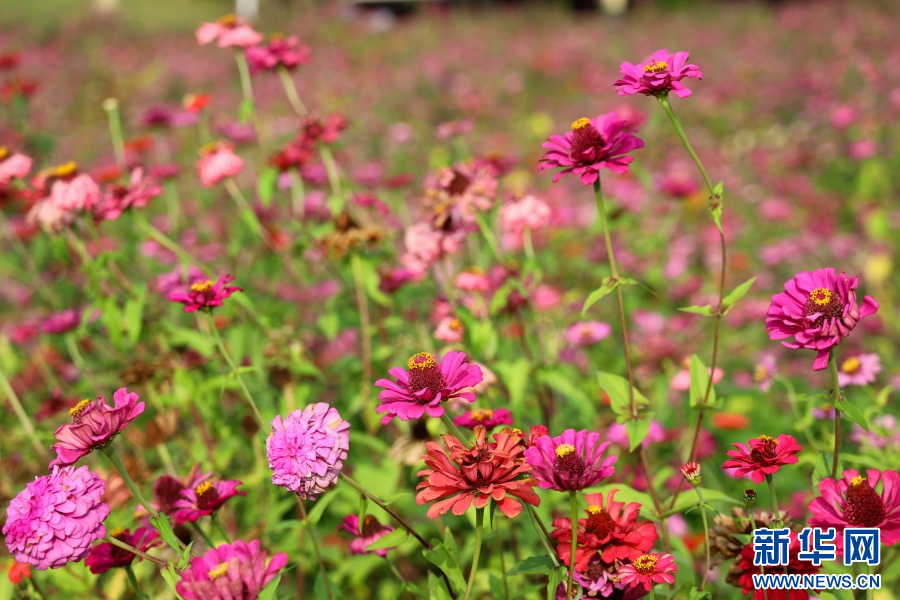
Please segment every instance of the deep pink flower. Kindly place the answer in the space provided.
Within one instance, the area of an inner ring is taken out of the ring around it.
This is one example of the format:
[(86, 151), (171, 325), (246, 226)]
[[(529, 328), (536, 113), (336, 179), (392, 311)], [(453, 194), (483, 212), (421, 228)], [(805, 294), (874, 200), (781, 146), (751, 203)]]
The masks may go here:
[[(900, 542), (900, 476), (896, 471), (890, 470), (881, 471), (872, 469), (866, 471), (866, 476), (861, 476), (857, 470), (848, 469), (844, 471), (840, 482), (830, 478), (823, 479), (818, 486), (820, 496), (812, 500), (809, 505), (809, 511), (813, 514), (808, 523), (811, 527), (836, 528), (836, 546), (842, 553), (843, 545), (843, 530), (848, 527), (877, 528), (881, 530), (881, 545), (890, 546)], [(880, 495), (877, 489), (879, 481), (883, 482)]]
[(315, 498), (336, 482), (341, 471), (349, 448), (349, 423), (341, 418), (337, 410), (326, 403), (322, 402), (309, 405), (293, 412), (284, 419), (278, 415), (271, 423), (273, 430), (266, 441), (269, 466), (273, 471), (272, 483), (284, 487), (304, 499)]
[(456, 417), (453, 421), (456, 426), (473, 429), (477, 426), (483, 426), (489, 431), (495, 427), (502, 425), (511, 425), (513, 421), (512, 413), (507, 409), (503, 408), (495, 409), (483, 409), (479, 408), (468, 411), (462, 415)]
[(611, 442), (601, 442), (599, 433), (582, 430), (566, 429), (562, 435), (557, 437), (541, 436), (525, 451), (525, 459), (532, 468), (541, 488), (562, 491), (582, 490), (596, 484), (615, 473), (616, 456), (603, 456)]
[(21, 153), (12, 153), (4, 146), (0, 146), (0, 186), (7, 185), (14, 178), (22, 179), (30, 172), (33, 162), (31, 158)]
[(394, 382), (387, 379), (379, 379), (374, 386), (384, 388), (379, 395), (381, 402), (375, 411), (388, 413), (380, 419), (383, 425), (389, 423), (395, 416), (403, 420), (418, 419), (426, 413), (433, 417), (441, 417), (445, 412), (442, 403), (457, 397), (472, 403), (475, 399), (475, 394), (467, 390), (481, 382), (483, 377), (480, 367), (468, 363), (464, 352), (451, 351), (444, 356), (441, 362), (437, 362), (432, 354), (424, 352), (413, 355), (407, 362), (408, 371), (398, 367), (392, 368), (388, 372), (398, 380)]
[(109, 185), (100, 201), (93, 208), (95, 222), (106, 220), (116, 220), (128, 209), (132, 207), (139, 208), (145, 207), (150, 199), (159, 196), (162, 192), (161, 186), (151, 177), (144, 177), (144, 172), (142, 168), (134, 168), (131, 173), (129, 186), (119, 185)]
[(867, 353), (850, 356), (846, 358), (840, 363), (838, 373), (838, 382), (841, 387), (852, 386), (864, 386), (874, 382), (878, 373), (883, 369), (878, 354), (872, 353)]
[(338, 528), (355, 536), (349, 545), (351, 555), (368, 554), (374, 553), (384, 558), (391, 548), (386, 548), (375, 550), (367, 550), (365, 548), (395, 529), (394, 527), (380, 523), (376, 517), (369, 515), (364, 516), (361, 531), (358, 515), (352, 514), (345, 517)]
[(740, 443), (732, 444), (737, 450), (729, 450), (726, 455), (732, 457), (723, 464), (723, 469), (735, 469), (734, 477), (743, 477), (749, 473), (754, 483), (760, 483), (765, 480), (766, 475), (771, 475), (778, 471), (781, 466), (798, 463), (797, 455), (803, 448), (791, 435), (782, 434), (776, 439), (766, 435), (749, 440), (748, 445)]
[(199, 175), (204, 186), (209, 188), (214, 187), (226, 179), (237, 176), (243, 169), (245, 161), (233, 152), (233, 143), (221, 141), (205, 146), (201, 151), (201, 157), (197, 164)]
[(50, 315), (41, 323), (41, 328), (45, 333), (58, 334), (70, 331), (78, 327), (81, 321), (82, 315), (80, 310), (76, 309), (68, 309), (61, 312)]
[(237, 495), (246, 496), (246, 492), (237, 489), (243, 482), (236, 480), (218, 480), (206, 479), (195, 486), (182, 489), (181, 498), (175, 501), (171, 515), (176, 525), (188, 522), (194, 522), (204, 516), (209, 516), (221, 508), (227, 500)]
[(830, 351), (849, 335), (861, 319), (876, 313), (879, 305), (871, 296), (864, 296), (862, 306), (857, 303), (856, 292), (858, 277), (847, 277), (843, 272), (837, 275), (834, 268), (825, 268), (810, 272), (801, 272), (785, 284), (783, 292), (773, 295), (766, 317), (766, 328), (772, 341), (794, 337), (794, 342), (782, 341), (783, 345), (791, 349), (806, 348), (816, 350), (818, 354), (813, 366), (814, 371), (827, 368)]
[(643, 147), (643, 141), (632, 134), (625, 121), (619, 120), (615, 112), (605, 113), (593, 119), (581, 118), (572, 123), (572, 128), (564, 136), (552, 135), (542, 146), (547, 151), (540, 160), (539, 170), (560, 167), (564, 169), (554, 175), (553, 181), (557, 182), (562, 176), (570, 172), (578, 176), (583, 184), (592, 185), (598, 180), (600, 169), (606, 168), (615, 173), (622, 174), (628, 172), (628, 166), (634, 159), (628, 153)]
[(668, 583), (674, 583), (674, 574), (679, 570), (672, 555), (661, 553), (649, 553), (636, 558), (633, 563), (624, 565), (619, 569), (617, 574), (621, 583), (634, 587), (642, 586), (649, 591), (655, 584)]
[(607, 323), (596, 321), (584, 321), (573, 324), (566, 330), (565, 335), (566, 342), (571, 346), (583, 346), (592, 345), (604, 339), (610, 335), (612, 331), (611, 326)]
[(156, 285), (157, 291), (166, 298), (171, 294), (176, 292), (183, 287), (189, 287), (195, 283), (202, 283), (208, 279), (198, 267), (191, 265), (186, 269), (179, 265), (169, 272), (161, 275), (157, 278)]
[(267, 45), (260, 45), (247, 48), (245, 53), (252, 74), (267, 70), (273, 70), (279, 67), (292, 70), (299, 65), (306, 64), (310, 57), (310, 47), (300, 43), (298, 36), (290, 36), (286, 38), (273, 36)]
[(687, 52), (678, 52), (670, 56), (667, 49), (655, 51), (651, 58), (637, 65), (627, 62), (622, 63), (620, 67), (621, 78), (614, 83), (618, 95), (622, 96), (640, 93), (650, 95), (666, 94), (670, 91), (682, 99), (691, 96), (692, 92), (681, 83), (682, 78), (702, 78), (702, 73), (696, 65), (685, 63), (691, 54)]
[(182, 291), (171, 293), (168, 297), (170, 301), (181, 303), (185, 305), (184, 311), (190, 313), (199, 310), (209, 312), (215, 307), (222, 306), (224, 299), (228, 298), (235, 292), (244, 291), (239, 287), (227, 285), (236, 278), (227, 273), (214, 284), (209, 280), (192, 284), (189, 292)]
[[(102, 574), (114, 568), (123, 567), (132, 564), (136, 556), (132, 553), (108, 542), (105, 542), (94, 546), (85, 560), (85, 564), (93, 574)], [(151, 527), (140, 527), (132, 534), (130, 529), (118, 529), (109, 531), (109, 536), (145, 552), (152, 547), (162, 544), (158, 532)], [(138, 557), (139, 561), (144, 559)]]
[(93, 401), (87, 399), (83, 400), (70, 410), (71, 422), (61, 426), (53, 433), (56, 440), (49, 450), (57, 452), (57, 457), (50, 463), (50, 467), (71, 465), (95, 449), (107, 445), (138, 416), (144, 412), (145, 402), (138, 402), (139, 396), (135, 393), (130, 393), (123, 387), (114, 393), (114, 407), (109, 407), (102, 396)]
[(266, 565), (267, 552), (260, 549), (260, 541), (254, 540), (249, 543), (237, 539), (233, 544), (223, 544), (206, 552), (202, 557), (195, 557), (191, 559), (190, 567), (182, 573), (182, 580), (176, 584), (177, 592), (187, 600), (248, 600), (257, 598), (266, 585), (275, 578), (288, 561), (287, 553), (276, 553)]
[(257, 32), (242, 19), (231, 13), (213, 22), (201, 24), (196, 33), (196, 39), (199, 45), (205, 45), (217, 41), (220, 48), (232, 47), (247, 48), (258, 44), (263, 41), (263, 35)]
[(61, 567), (70, 562), (77, 562), (88, 555), (94, 541), (107, 535), (103, 523), (110, 511), (110, 507), (100, 501), (105, 487), (104, 481), (86, 467), (63, 467), (53, 466), (49, 476), (38, 477), (13, 499), (7, 509), (7, 520), (1, 532), (5, 534), (8, 551), (18, 562), (30, 564), (41, 570)]

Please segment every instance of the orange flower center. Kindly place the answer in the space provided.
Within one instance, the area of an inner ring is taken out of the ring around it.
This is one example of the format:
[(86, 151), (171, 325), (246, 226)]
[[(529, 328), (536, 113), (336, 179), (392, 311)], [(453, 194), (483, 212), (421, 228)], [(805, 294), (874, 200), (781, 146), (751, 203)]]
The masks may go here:
[(471, 411), (470, 416), (472, 419), (481, 422), (492, 419), (494, 414), (494, 411), (490, 409), (478, 409)]
[(4, 146), (0, 146), (0, 160), (2, 160), (6, 158), (9, 154), (9, 152), (8, 148)]
[(190, 288), (192, 292), (205, 293), (213, 286), (213, 282), (209, 280), (204, 282), (200, 282), (192, 284)]
[(237, 14), (231, 13), (219, 18), (216, 22), (219, 24), (227, 27), (236, 25), (238, 21)]
[(662, 73), (668, 71), (668, 64), (664, 61), (656, 61), (649, 63), (643, 67), (644, 73)]
[(455, 318), (451, 320), (449, 324), (449, 328), (453, 331), (460, 331), (462, 328), (462, 324), (459, 319)]
[(754, 380), (757, 382), (761, 382), (765, 380), (769, 377), (769, 372), (765, 365), (761, 364), (757, 364), (754, 370)]
[(643, 575), (652, 575), (655, 571), (658, 560), (656, 556), (645, 554), (636, 559), (633, 564), (634, 567), (637, 572)]

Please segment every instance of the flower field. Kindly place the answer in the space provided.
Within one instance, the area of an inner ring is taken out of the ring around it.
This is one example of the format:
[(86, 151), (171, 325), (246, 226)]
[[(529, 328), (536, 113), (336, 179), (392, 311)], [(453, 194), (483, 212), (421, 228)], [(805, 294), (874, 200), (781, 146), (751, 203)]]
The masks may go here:
[[(898, 417), (896, 230), (900, 225), (900, 25), (893, 2), (646, 3), (617, 18), (541, 4), (479, 6), (424, 5), (407, 17), (334, 5), (266, 3), (254, 22), (227, 14), (228, 3), (137, 3), (100, 14), (68, 0), (52, 0), (58, 10), (35, 11), (17, 4), (0, 25), (0, 419), (0, 496), (3, 502), (0, 598), (343, 599), (724, 599), (893, 599), (900, 572), (900, 424)], [(880, 557), (867, 556), (854, 536), (877, 531)], [(784, 590), (768, 587), (761, 575), (796, 575)], [(837, 583), (879, 578), (876, 590)]]

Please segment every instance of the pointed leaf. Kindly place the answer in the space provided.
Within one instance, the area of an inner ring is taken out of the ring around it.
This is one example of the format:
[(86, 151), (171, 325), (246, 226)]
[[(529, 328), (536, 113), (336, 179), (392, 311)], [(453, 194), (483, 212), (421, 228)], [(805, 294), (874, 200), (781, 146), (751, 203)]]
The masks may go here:
[(408, 532), (403, 528), (401, 527), (394, 530), (368, 545), (365, 549), (371, 551), (375, 550), (395, 548), (405, 542), (409, 536)]
[(677, 309), (680, 311), (701, 315), (703, 316), (710, 317), (715, 316), (715, 311), (711, 305), (700, 306), (696, 305)]
[(740, 285), (730, 292), (723, 300), (723, 306), (720, 310), (723, 315), (728, 313), (733, 307), (739, 299), (743, 297), (750, 289), (755, 281), (756, 277), (754, 277)]
[(647, 413), (636, 419), (631, 419), (626, 422), (626, 429), (630, 446), (630, 451), (634, 451), (639, 446), (649, 433), (649, 429), (651, 422), (652, 413)]
[(842, 412), (849, 420), (857, 424), (867, 432), (870, 432), (869, 426), (863, 413), (855, 406), (846, 400), (842, 399), (835, 403), (836, 408)]
[[(699, 357), (696, 354), (691, 356), (690, 363), (690, 406), (694, 407), (704, 404), (707, 389), (710, 383), (710, 377), (709, 372)], [(705, 404), (714, 405), (716, 402), (715, 387), (710, 388), (708, 400)]]

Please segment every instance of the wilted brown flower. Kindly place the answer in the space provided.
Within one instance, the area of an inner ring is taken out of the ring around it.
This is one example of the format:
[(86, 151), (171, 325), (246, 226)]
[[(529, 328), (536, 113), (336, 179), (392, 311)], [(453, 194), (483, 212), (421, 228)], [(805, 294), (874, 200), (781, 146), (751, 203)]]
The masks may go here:
[[(720, 515), (714, 516), (714, 525), (709, 529), (710, 543), (713, 565), (716, 565), (726, 560), (736, 557), (748, 542), (748, 538), (740, 539), (734, 536), (748, 536), (752, 534), (753, 526), (746, 510), (742, 507), (735, 507), (732, 512), (734, 516)], [(772, 511), (754, 511), (754, 517), (757, 527), (767, 527), (773, 517)], [(802, 528), (802, 524), (796, 524), (790, 516), (784, 511), (780, 511), (781, 517), (785, 527), (798, 531)]]

